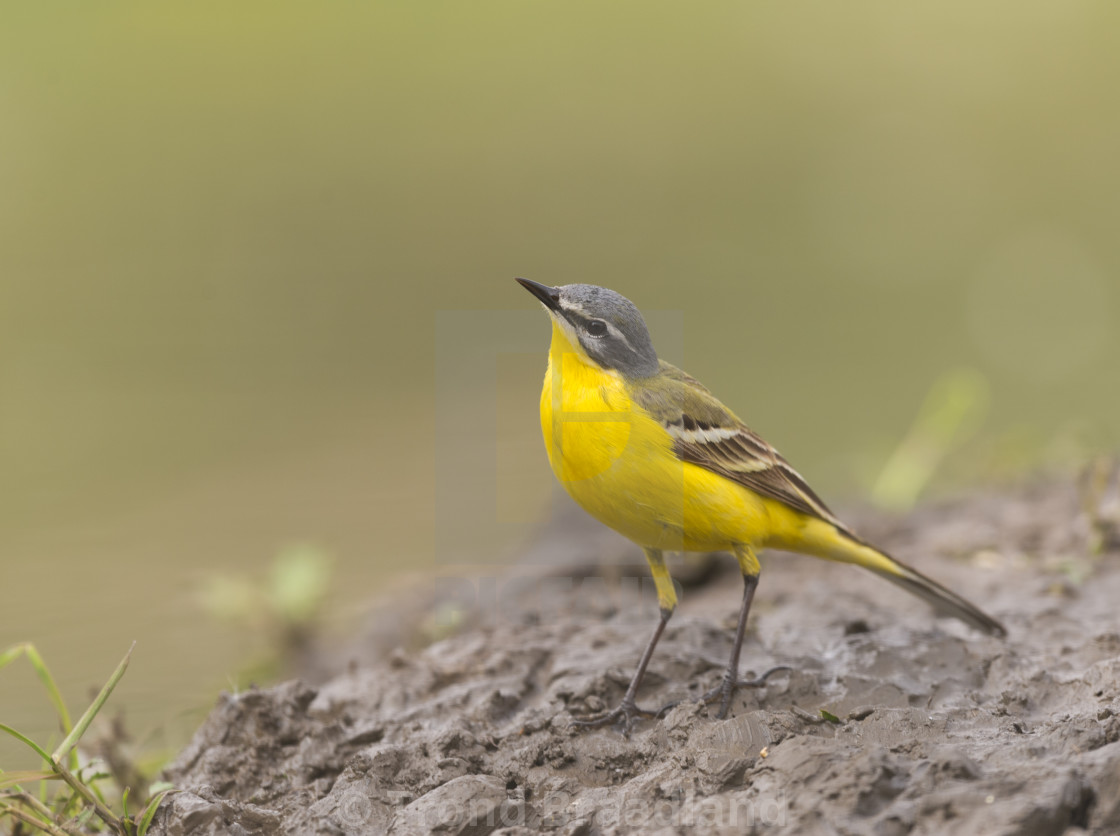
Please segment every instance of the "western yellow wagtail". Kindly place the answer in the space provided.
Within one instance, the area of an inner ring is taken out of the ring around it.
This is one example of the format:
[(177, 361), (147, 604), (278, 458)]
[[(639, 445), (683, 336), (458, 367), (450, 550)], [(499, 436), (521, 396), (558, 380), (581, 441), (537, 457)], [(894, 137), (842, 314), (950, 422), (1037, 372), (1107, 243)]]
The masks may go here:
[(926, 600), (937, 609), (991, 635), (1006, 635), (1003, 626), (966, 600), (857, 537), (830, 510), (786, 460), (693, 378), (657, 357), (642, 314), (633, 303), (610, 289), (580, 284), (551, 287), (521, 278), (516, 280), (540, 300), (552, 320), (552, 338), (540, 406), (543, 435), (551, 467), (564, 488), (588, 513), (644, 548), (656, 587), (661, 616), (620, 705), (599, 717), (575, 722), (588, 727), (623, 721), (628, 731), (635, 718), (657, 716), (637, 705), (635, 696), (655, 648), (678, 600), (662, 554), (667, 550), (696, 551), (729, 550), (735, 554), (745, 583), (732, 654), (720, 684), (700, 698), (707, 703), (722, 700), (718, 717), (725, 718), (736, 686), (761, 686), (771, 671), (755, 680), (739, 680), (738, 668), (746, 621), (761, 570), (755, 550), (772, 547), (862, 566)]

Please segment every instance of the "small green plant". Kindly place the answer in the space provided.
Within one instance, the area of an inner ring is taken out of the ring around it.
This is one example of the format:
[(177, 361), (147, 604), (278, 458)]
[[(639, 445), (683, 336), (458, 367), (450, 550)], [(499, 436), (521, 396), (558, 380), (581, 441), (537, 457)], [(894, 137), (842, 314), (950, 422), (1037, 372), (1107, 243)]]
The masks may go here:
[(934, 381), (915, 420), (884, 466), (872, 489), (872, 501), (881, 507), (899, 511), (911, 509), (950, 453), (976, 434), (987, 415), (990, 398), (989, 383), (980, 371), (969, 368), (947, 371)]
[(254, 578), (241, 575), (217, 574), (209, 578), (199, 595), (199, 603), (208, 614), (266, 639), (269, 654), (241, 672), (238, 683), (275, 679), (285, 670), (295, 666), (310, 647), (330, 589), (333, 560), (322, 550), (313, 544), (295, 544), (282, 549), (274, 559), (265, 578)]
[[(135, 642), (82, 716), (74, 725), (56, 683), (38, 650), (28, 642), (0, 652), (0, 670), (20, 658), (26, 659), (44, 686), (66, 736), (52, 752), (9, 726), (0, 722), (0, 730), (32, 749), (42, 759), (42, 769), (0, 772), (0, 820), (7, 818), (15, 822), (12, 832), (27, 832), (28, 828), (57, 836), (107, 832), (128, 836), (145, 836), (160, 803), (172, 788), (164, 784), (149, 788), (150, 798), (136, 798), (131, 787), (123, 786), (110, 796), (119, 796), (120, 814), (111, 808), (100, 785), (113, 777), (96, 761), (84, 764), (79, 759), (78, 744), (126, 671)], [(39, 782), (38, 793), (29, 792), (23, 785)], [(129, 803), (144, 805), (136, 814), (129, 814)], [(62, 782), (52, 793), (48, 782)]]

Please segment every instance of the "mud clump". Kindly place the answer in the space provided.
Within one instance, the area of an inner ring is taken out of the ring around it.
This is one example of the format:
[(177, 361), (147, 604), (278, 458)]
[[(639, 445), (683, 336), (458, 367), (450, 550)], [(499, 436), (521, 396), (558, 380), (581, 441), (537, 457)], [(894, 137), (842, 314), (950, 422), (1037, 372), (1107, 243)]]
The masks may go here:
[[(1090, 554), (1090, 528), (1074, 485), (1050, 483), (1008, 496), (984, 495), (928, 508), (902, 519), (856, 519), (859, 532), (973, 600), (1007, 624), (1007, 640), (982, 636), (955, 622), (937, 620), (924, 606), (865, 572), (786, 554), (766, 557), (742, 670), (788, 665), (793, 671), (771, 677), (766, 688), (738, 692), (727, 721), (690, 700), (717, 683), (730, 648), (740, 586), (733, 569), (694, 572), (638, 697), (647, 708), (683, 700), (659, 721), (641, 721), (627, 739), (617, 729), (575, 730), (570, 719), (616, 705), (657, 616), (652, 590), (641, 583), (642, 564), (521, 566), (496, 579), (491, 600), (482, 591), (494, 584), (476, 578), (476, 601), (458, 598), (459, 631), (419, 650), (392, 649), (380, 638), (389, 623), (395, 645), (448, 600), (445, 594), (381, 609), (374, 632), (345, 653), (326, 654), (312, 685), (294, 682), (223, 698), (166, 776), (183, 790), (166, 801), (152, 832), (167, 834), (558, 834), (698, 833), (1063, 834), (1074, 828), (1102, 834), (1120, 830), (1120, 554)], [(633, 554), (574, 517), (561, 523), (572, 555)], [(541, 553), (563, 553), (546, 537)]]

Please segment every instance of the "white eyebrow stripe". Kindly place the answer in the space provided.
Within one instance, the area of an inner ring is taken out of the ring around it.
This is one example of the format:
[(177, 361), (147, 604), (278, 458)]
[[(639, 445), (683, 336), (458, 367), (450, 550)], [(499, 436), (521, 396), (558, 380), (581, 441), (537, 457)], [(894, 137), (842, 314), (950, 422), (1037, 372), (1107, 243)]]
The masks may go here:
[(559, 299), (559, 304), (562, 309), (576, 313), (587, 318), (591, 318), (583, 307), (561, 295)]
[[(600, 318), (593, 315), (580, 305), (562, 296), (559, 298), (559, 306), (564, 310), (578, 315), (586, 319), (595, 320)], [(634, 347), (625, 334), (613, 324), (605, 320), (601, 320), (606, 325), (611, 336), (620, 340), (629, 348), (631, 352), (636, 353)]]

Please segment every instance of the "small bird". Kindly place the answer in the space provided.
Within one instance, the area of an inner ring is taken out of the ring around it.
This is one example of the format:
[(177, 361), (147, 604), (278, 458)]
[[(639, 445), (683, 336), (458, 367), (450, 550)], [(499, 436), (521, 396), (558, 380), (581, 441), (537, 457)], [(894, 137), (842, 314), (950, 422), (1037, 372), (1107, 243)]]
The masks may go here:
[(756, 679), (740, 681), (738, 667), (746, 623), (761, 568), (755, 552), (767, 546), (864, 567), (920, 597), (940, 611), (990, 635), (1005, 636), (1003, 626), (963, 598), (864, 541), (840, 521), (786, 460), (693, 378), (658, 357), (639, 308), (615, 291), (583, 283), (552, 287), (519, 277), (517, 281), (540, 301), (552, 320), (552, 338), (540, 405), (542, 431), (552, 471), (573, 499), (594, 517), (643, 548), (656, 586), (661, 616), (619, 706), (596, 717), (575, 722), (583, 726), (600, 726), (621, 721), (627, 733), (636, 718), (660, 714), (638, 707), (635, 697), (653, 652), (678, 602), (663, 552), (730, 550), (736, 557), (745, 584), (732, 652), (720, 685), (700, 697), (705, 704), (720, 700), (719, 718), (725, 717), (736, 687), (760, 687), (776, 668)]

